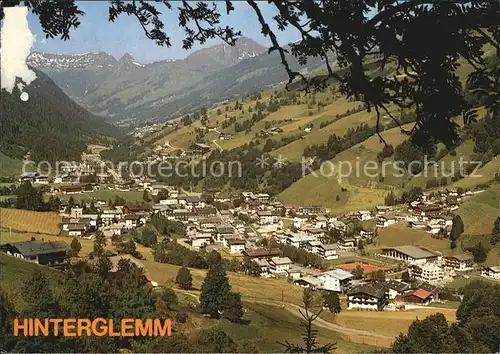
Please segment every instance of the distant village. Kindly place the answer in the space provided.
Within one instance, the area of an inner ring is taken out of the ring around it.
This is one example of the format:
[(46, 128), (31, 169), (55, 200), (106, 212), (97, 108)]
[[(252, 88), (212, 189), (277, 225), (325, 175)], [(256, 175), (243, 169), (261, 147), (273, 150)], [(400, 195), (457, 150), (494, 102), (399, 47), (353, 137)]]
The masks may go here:
[[(186, 231), (184, 237), (175, 239), (178, 244), (195, 251), (202, 250), (223, 252), (231, 256), (238, 256), (258, 268), (258, 276), (270, 278), (286, 278), (298, 286), (337, 292), (346, 295), (348, 309), (392, 309), (398, 306), (426, 305), (439, 300), (439, 287), (459, 276), (478, 269), (483, 277), (500, 279), (500, 267), (485, 267), (479, 270), (470, 255), (463, 254), (447, 255), (415, 245), (381, 248), (374, 256), (378, 259), (395, 266), (385, 267), (370, 265), (368, 261), (342, 264), (341, 260), (351, 258), (376, 238), (377, 231), (397, 223), (406, 223), (408, 228), (424, 229), (432, 237), (449, 234), (452, 226), (452, 214), (463, 200), (479, 192), (461, 191), (451, 188), (432, 193), (425, 192), (417, 199), (405, 205), (393, 206), (378, 206), (373, 210), (361, 210), (336, 216), (316, 205), (288, 206), (267, 194), (245, 191), (236, 195), (224, 196), (217, 190), (208, 190), (201, 194), (188, 193), (177, 188), (142, 178), (127, 184), (109, 184), (108, 189), (120, 191), (146, 191), (157, 203), (126, 203), (114, 206), (103, 200), (96, 200), (94, 204), (96, 212), (86, 214), (81, 206), (69, 208), (66, 202), (61, 207), (61, 235), (66, 236), (92, 239), (98, 231), (110, 240), (147, 224), (152, 216), (156, 215), (184, 224)], [(24, 242), (2, 245), (1, 250), (26, 260), (51, 266), (62, 266), (68, 259), (68, 245), (64, 242), (33, 242), (28, 246)], [(102, 188), (98, 183), (83, 184), (72, 180), (70, 174), (58, 176), (49, 184), (47, 178), (34, 174), (23, 175), (20, 180), (43, 186), (45, 193), (74, 195)], [(283, 253), (283, 246), (304, 251), (325, 261), (337, 261), (328, 269), (318, 269), (307, 264), (299, 264)], [(368, 275), (378, 271), (397, 275), (407, 271), (410, 280), (402, 281), (400, 275), (377, 281)], [(364, 278), (356, 275), (358, 268), (363, 269)], [(374, 227), (363, 227), (363, 222), (370, 222)]]

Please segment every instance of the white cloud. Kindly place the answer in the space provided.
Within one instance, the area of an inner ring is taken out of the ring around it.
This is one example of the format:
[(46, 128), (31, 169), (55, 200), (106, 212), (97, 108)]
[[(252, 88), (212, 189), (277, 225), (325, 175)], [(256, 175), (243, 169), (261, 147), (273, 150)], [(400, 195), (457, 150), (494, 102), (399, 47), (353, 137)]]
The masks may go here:
[[(4, 15), (3, 24), (1, 32), (1, 45), (0, 49), (1, 67), (1, 89), (5, 89), (11, 94), (16, 82), (16, 78), (20, 78), (27, 86), (36, 79), (36, 74), (27, 67), (26, 60), (35, 41), (35, 37), (29, 28), (27, 19), (28, 7), (7, 7), (3, 9)], [(22, 89), (24, 85), (17, 86)]]

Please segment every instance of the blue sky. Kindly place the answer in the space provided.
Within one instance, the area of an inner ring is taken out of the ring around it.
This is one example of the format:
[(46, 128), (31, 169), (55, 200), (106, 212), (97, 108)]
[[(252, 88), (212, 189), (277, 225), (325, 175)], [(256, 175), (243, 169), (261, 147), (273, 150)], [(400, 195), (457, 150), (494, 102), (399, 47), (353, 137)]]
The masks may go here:
[[(29, 16), (29, 25), (32, 32), (36, 34), (36, 44), (32, 50), (53, 53), (79, 53), (104, 51), (118, 58), (127, 52), (139, 61), (148, 62), (164, 59), (178, 59), (186, 56), (191, 52), (203, 47), (199, 46), (189, 51), (182, 50), (182, 40), (184, 36), (183, 30), (177, 27), (176, 2), (172, 1), (173, 9), (169, 10), (161, 3), (156, 4), (162, 12), (162, 19), (165, 25), (165, 30), (170, 37), (172, 45), (170, 48), (157, 46), (154, 42), (146, 38), (139, 24), (136, 19), (123, 14), (113, 23), (108, 22), (108, 9), (109, 3), (105, 1), (95, 1), (91, 2), (79, 1), (79, 7), (87, 14), (81, 18), (81, 26), (71, 33), (71, 37), (67, 42), (60, 39), (46, 39), (36, 17), (31, 14)], [(268, 38), (263, 37), (255, 14), (246, 2), (234, 1), (235, 9), (229, 16), (222, 10), (221, 24), (230, 26), (242, 31), (243, 35), (253, 39), (266, 47), (270, 46)], [(292, 30), (288, 30), (279, 34), (280, 43), (286, 44), (298, 39), (298, 33)], [(264, 16), (269, 20), (275, 13), (275, 8), (262, 1), (261, 6)], [(216, 40), (205, 43), (204, 48), (221, 42)], [(218, 6), (224, 8), (224, 2), (218, 2)]]

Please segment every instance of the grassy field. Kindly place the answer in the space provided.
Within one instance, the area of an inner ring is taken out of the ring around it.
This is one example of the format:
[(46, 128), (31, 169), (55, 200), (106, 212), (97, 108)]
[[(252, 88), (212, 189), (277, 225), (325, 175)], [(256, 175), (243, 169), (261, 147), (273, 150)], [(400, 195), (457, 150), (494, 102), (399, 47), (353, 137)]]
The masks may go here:
[(3, 177), (8, 177), (13, 176), (17, 177), (21, 174), (22, 170), (22, 161), (10, 157), (0, 152), (0, 176)]
[(16, 258), (0, 253), (0, 285), (1, 289), (5, 290), (11, 300), (18, 311), (22, 309), (24, 305), (22, 291), (25, 280), (29, 278), (36, 269), (42, 270), (47, 276), (51, 283), (54, 291), (57, 287), (57, 280), (62, 278), (62, 273), (56, 270), (20, 260)]
[[(301, 343), (301, 333), (302, 329), (300, 326), (301, 320), (284, 309), (279, 307), (270, 305), (246, 302), (244, 306), (246, 311), (245, 318), (251, 321), (249, 325), (235, 325), (225, 321), (218, 321), (215, 326), (223, 330), (238, 341), (244, 340), (248, 340), (256, 344), (260, 352), (281, 352), (285, 349), (278, 342), (288, 341), (299, 344)], [(318, 343), (323, 344), (331, 342), (336, 342), (337, 346), (336, 352), (343, 353), (355, 353), (371, 351), (378, 348), (347, 341), (338, 333), (322, 328), (315, 327), (318, 331)]]
[[(379, 182), (376, 170), (365, 170), (364, 166), (367, 161), (376, 161), (376, 154), (382, 150), (383, 145), (377, 137), (374, 136), (340, 153), (321, 169), (302, 178), (281, 193), (279, 197), (285, 204), (300, 205), (317, 204), (336, 212), (341, 212), (372, 208), (384, 203), (384, 199), (389, 189), (401, 187), (404, 179), (393, 175), (393, 168), (389, 161), (385, 167), (385, 178), (383, 182)], [(383, 131), (382, 135), (388, 144), (397, 145), (405, 139), (398, 128)], [(379, 165), (378, 173), (382, 174), (383, 166)], [(411, 124), (404, 127), (409, 128)]]
[(438, 161), (437, 175), (433, 169), (429, 169), (427, 177), (423, 174), (415, 177), (407, 184), (406, 189), (410, 189), (413, 187), (419, 187), (426, 188), (426, 182), (435, 178), (439, 181), (441, 180), (442, 176), (449, 176), (448, 181), (451, 185), (451, 177), (459, 168), (459, 162), (461, 158), (465, 161), (470, 161), (473, 153), (474, 143), (472, 140), (468, 140), (457, 148), (455, 150), (455, 154), (448, 154)]
[[(371, 209), (378, 205), (383, 204), (386, 193), (387, 194), (386, 190), (356, 186), (345, 183), (339, 184), (337, 179), (332, 177), (308, 175), (293, 184), (277, 196), (285, 205), (320, 205), (332, 212), (338, 213), (363, 209)], [(341, 191), (343, 187), (346, 191)]]
[[(244, 275), (237, 273), (228, 272), (229, 279), (233, 290), (241, 293), (243, 299), (258, 300), (265, 300), (274, 302), (281, 305), (282, 294), (284, 302), (288, 302), (301, 305), (302, 289), (291, 284), (284, 280), (258, 278)], [(180, 267), (168, 264), (158, 263), (153, 260), (151, 254), (147, 255), (142, 252), (147, 259), (142, 261), (145, 265), (147, 269), (146, 273), (149, 278), (161, 284), (168, 284), (174, 279)], [(200, 289), (203, 280), (206, 274), (206, 270), (195, 269), (191, 269), (193, 280), (193, 288)]]
[(455, 309), (449, 309), (441, 308), (439, 309), (426, 308), (422, 309), (401, 311), (385, 311), (381, 312), (348, 310), (343, 311), (335, 316), (334, 321), (341, 326), (351, 328), (369, 331), (391, 337), (395, 338), (400, 332), (406, 333), (411, 323), (416, 319), (423, 319), (428, 316), (435, 313), (443, 313), (450, 323), (456, 321)]
[(500, 185), (497, 184), (483, 192), (475, 195), (467, 199), (456, 212), (456, 213), (460, 215), (464, 223), (466, 234), (491, 234), (496, 218), (500, 216)]
[(454, 187), (460, 187), (465, 188), (472, 189), (481, 184), (486, 184), (491, 182), (494, 178), (496, 173), (500, 172), (500, 157), (496, 156), (495, 158), (481, 167), (475, 174), (475, 177), (466, 177), (457, 181), (451, 184)]
[[(283, 129), (282, 133), (273, 138), (280, 138), (293, 133), (303, 132), (306, 136), (305, 141), (294, 145), (290, 148), (300, 150), (300, 155), (304, 147), (311, 144), (322, 137), (326, 140), (332, 133), (343, 134), (350, 127), (355, 127), (360, 123), (371, 119), (373, 117), (361, 115), (350, 121), (346, 120), (340, 124), (332, 124), (322, 129), (318, 128), (322, 122), (335, 120), (336, 114), (342, 114), (348, 109), (353, 109), (361, 104), (357, 102), (349, 102), (342, 98), (334, 99), (328, 89), (326, 92), (319, 92), (315, 94), (315, 102), (321, 102), (326, 106), (318, 108), (316, 104), (309, 105), (305, 102), (312, 97), (305, 98), (301, 95), (299, 104), (281, 106), (277, 111), (269, 113), (266, 117), (252, 126), (248, 134), (243, 131), (235, 133), (234, 124), (222, 129), (223, 122), (233, 118), (239, 123), (249, 120), (256, 111), (255, 107), (256, 101), (249, 98), (238, 100), (244, 109), (240, 110), (234, 110), (235, 102), (224, 102), (208, 110), (206, 126), (217, 126), (220, 132), (233, 134), (234, 138), (230, 140), (216, 141), (225, 149), (233, 149), (256, 139), (255, 134), (266, 128), (266, 124)], [(155, 134), (157, 138), (147, 139), (154, 145), (162, 145), (167, 141), (174, 147), (187, 149), (195, 140), (196, 136), (195, 129), (202, 126), (199, 119), (188, 126), (181, 126), (177, 129), (167, 128), (162, 132)], [(260, 102), (268, 104), (275, 90), (286, 91), (280, 87), (270, 90), (266, 90), (261, 93), (262, 97)], [(218, 134), (207, 134), (204, 138), (207, 143), (213, 145), (212, 140), (217, 138)], [(310, 134), (304, 133), (305, 125), (313, 123), (313, 130)]]
[[(228, 272), (229, 278), (234, 291), (242, 292), (243, 298), (259, 300), (257, 299), (261, 299), (273, 301), (280, 305), (282, 296), (284, 301), (296, 304), (301, 304), (302, 290), (284, 280), (276, 279), (264, 279)], [(146, 268), (146, 274), (152, 280), (162, 284), (168, 284), (175, 278), (180, 267), (173, 265), (154, 262), (154, 259), (150, 249), (137, 244), (137, 249), (145, 259), (142, 261)], [(0, 243), (17, 242), (30, 240), (32, 236), (38, 239), (43, 238), (48, 241), (62, 240), (69, 244), (73, 238), (69, 237), (44, 235), (29, 233), (10, 233), (4, 231), (0, 233)], [(195, 269), (191, 269), (194, 288), (199, 289), (206, 274), (206, 270)], [(83, 239), (79, 239), (82, 247), (79, 257), (86, 257), (93, 248), (93, 244), (91, 240)]]
[(500, 284), (500, 280), (495, 280), (488, 278), (483, 277), (478, 274), (470, 274), (468, 278), (461, 277), (461, 276), (457, 277), (450, 283), (446, 284), (447, 287), (450, 288), (458, 289), (463, 287), (469, 284), (470, 282), (479, 280), (482, 281), (494, 284)]
[(323, 113), (317, 116), (309, 117), (307, 117), (307, 120), (302, 120), (296, 123), (296, 130), (300, 126), (304, 126), (308, 123), (312, 123), (318, 128), (306, 135), (304, 139), (297, 140), (291, 143), (273, 151), (272, 155), (278, 156), (280, 155), (292, 161), (301, 161), (301, 157), (304, 150), (307, 146), (326, 142), (331, 134), (335, 134), (341, 136), (345, 134), (349, 128), (355, 128), (363, 123), (369, 123), (370, 125), (374, 125), (376, 118), (374, 113), (368, 113), (364, 111), (350, 115), (346, 117), (339, 119), (323, 128), (318, 129), (320, 123), (315, 120), (324, 120), (325, 115), (335, 120), (335, 114), (342, 113), (347, 109), (346, 106), (348, 104), (352, 105), (352, 103), (346, 103), (340, 102), (337, 109), (335, 104), (331, 104), (332, 108), (328, 110), (328, 113)]
[(376, 243), (376, 248), (390, 247), (394, 247), (406, 245), (419, 245), (425, 248), (445, 253), (450, 252), (450, 241), (446, 239), (438, 239), (432, 238), (430, 234), (421, 229), (412, 229), (407, 227), (407, 223), (401, 222), (384, 228), (378, 228), (378, 235)]
[[(224, 320), (211, 320), (190, 312), (190, 320), (195, 326), (187, 330), (193, 334), (204, 328), (215, 327), (227, 332), (236, 343), (240, 343), (244, 341), (253, 341), (260, 352), (278, 352), (283, 351), (283, 347), (277, 343), (287, 340), (299, 344), (301, 340), (300, 335), (302, 330), (300, 326), (301, 320), (281, 307), (264, 304), (244, 302), (245, 313), (244, 317), (249, 324), (234, 324)], [(0, 287), (6, 292), (18, 311), (22, 310), (25, 305), (22, 299), (22, 291), (25, 280), (29, 278), (35, 269), (39, 269), (43, 271), (49, 280), (53, 290), (57, 295), (60, 286), (58, 280), (62, 279), (62, 275), (59, 271), (27, 262), (5, 255), (0, 255)], [(318, 341), (321, 343), (336, 342), (338, 351), (344, 353), (355, 353), (372, 351), (379, 348), (348, 341), (339, 334), (323, 328), (318, 328)], [(255, 341), (256, 337), (260, 339)], [(180, 299), (182, 303), (182, 295)]]
[(7, 208), (0, 208), (0, 227), (8, 229), (11, 228), (14, 230), (55, 235), (59, 234), (61, 218), (57, 213), (49, 212), (39, 212)]

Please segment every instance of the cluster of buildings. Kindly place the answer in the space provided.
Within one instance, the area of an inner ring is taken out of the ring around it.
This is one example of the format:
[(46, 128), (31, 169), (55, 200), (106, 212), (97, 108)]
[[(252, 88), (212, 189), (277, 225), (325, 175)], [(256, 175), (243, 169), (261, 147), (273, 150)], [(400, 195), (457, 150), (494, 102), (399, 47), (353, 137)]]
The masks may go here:
[(481, 271), (481, 275), (487, 278), (495, 279), (496, 280), (500, 280), (500, 266), (493, 266), (491, 267), (484, 267)]
[(347, 309), (354, 309), (384, 310), (387, 306), (394, 305), (395, 307), (403, 305), (428, 305), (439, 300), (439, 288), (435, 285), (423, 282), (413, 282), (409, 283), (393, 280), (385, 282), (362, 282), (349, 288), (346, 293), (347, 299)]
[(280, 249), (261, 249), (246, 250), (243, 254), (246, 258), (259, 266), (261, 276), (269, 276), (280, 275), (285, 276), (297, 286), (306, 287), (318, 290), (331, 291), (347, 295), (347, 309), (365, 309), (382, 310), (391, 303), (402, 304), (426, 305), (438, 300), (438, 285), (418, 279), (408, 283), (392, 280), (385, 282), (366, 280), (354, 280), (353, 273), (339, 268), (326, 271), (320, 271), (306, 267), (297, 266), (287, 257), (283, 257)]
[[(242, 255), (257, 264), (263, 277), (286, 276), (299, 286), (308, 286), (352, 295), (351, 307), (368, 306), (376, 299), (377, 308), (384, 303), (386, 294), (390, 300), (397, 299), (391, 289), (375, 283), (364, 284), (352, 283), (352, 274), (342, 269), (335, 269), (323, 272), (295, 264), (278, 249), (260, 249), (263, 239), (272, 239), (281, 244), (304, 250), (325, 260), (334, 260), (340, 258), (344, 252), (353, 252), (362, 244), (371, 243), (374, 237), (373, 230), (359, 229), (359, 221), (373, 220), (377, 227), (387, 227), (398, 222), (407, 222), (410, 228), (424, 228), (431, 234), (450, 231), (452, 223), (450, 212), (456, 209), (463, 198), (474, 194), (450, 188), (433, 194), (425, 192), (415, 201), (408, 204), (407, 211), (387, 206), (379, 206), (374, 210), (361, 210), (336, 217), (326, 214), (318, 205), (286, 206), (266, 193), (242, 192), (236, 195), (222, 196), (218, 190), (208, 190), (202, 195), (188, 195), (180, 193), (177, 188), (160, 184), (155, 181), (142, 178), (127, 183), (108, 186), (117, 190), (145, 190), (156, 200), (157, 204), (127, 203), (122, 206), (109, 207), (106, 202), (98, 202), (92, 213), (84, 213), (84, 208), (74, 207), (67, 214), (67, 207), (62, 210), (61, 234), (70, 236), (89, 237), (99, 230), (110, 238), (146, 224), (153, 215), (161, 215), (170, 220), (183, 223), (186, 227), (186, 238), (178, 241), (193, 249), (224, 249), (232, 255)], [(472, 257), (467, 255), (445, 256), (418, 246), (385, 247), (379, 256), (406, 263), (408, 272), (413, 279), (432, 285), (438, 285), (446, 282), (462, 272), (468, 272), (474, 268)], [(421, 298), (424, 304), (428, 301), (427, 292), (434, 293), (428, 289), (414, 289), (399, 285), (398, 299), (410, 299), (414, 302)], [(53, 187), (55, 192), (74, 194), (91, 190), (95, 185), (78, 183), (71, 185)], [(482, 274), (495, 279), (500, 278), (500, 270), (497, 266), (483, 269)], [(66, 171), (69, 175), (86, 171), (84, 164)], [(42, 176), (35, 174), (25, 174), (21, 179), (35, 182)], [(373, 300), (363, 300), (371, 296)], [(331, 236), (333, 230), (336, 237)]]
[[(246, 264), (253, 263), (262, 277), (285, 277), (297, 286), (341, 293), (346, 296), (348, 309), (382, 310), (408, 304), (427, 305), (438, 300), (439, 287), (457, 275), (472, 271), (475, 266), (471, 256), (462, 254), (444, 256), (437, 252), (413, 245), (383, 248), (378, 256), (404, 263), (412, 281), (408, 282), (394, 280), (376, 281), (369, 279), (356, 279), (352, 271), (336, 268), (325, 271), (296, 264), (278, 248), (261, 248), (262, 238), (273, 238), (276, 242), (303, 250), (327, 260), (338, 259), (343, 252), (355, 250), (360, 242), (370, 241), (374, 234), (368, 230), (352, 230), (353, 219), (362, 221), (375, 220), (378, 226), (381, 219), (390, 220), (390, 207), (378, 207), (374, 212), (365, 210), (347, 214), (338, 218), (323, 214), (319, 206), (287, 207), (264, 193), (243, 192), (237, 196), (223, 197), (216, 191), (209, 191), (203, 196), (186, 195), (173, 188), (142, 181), (142, 187), (157, 197), (163, 189), (163, 195), (155, 205), (128, 203), (122, 206), (110, 207), (103, 202), (99, 202), (94, 213), (85, 213), (82, 207), (72, 207), (69, 213), (63, 215), (61, 225), (62, 235), (88, 237), (99, 230), (107, 237), (112, 237), (143, 225), (155, 214), (162, 215), (167, 219), (183, 223), (186, 227), (186, 238), (177, 241), (194, 249), (225, 249), (230, 254), (243, 256)], [(41, 240), (5, 244), (0, 246), (0, 251), (27, 261), (49, 266), (57, 267), (65, 265), (69, 256), (70, 247), (64, 241), (48, 242)], [(436, 206), (419, 202), (411, 205), (410, 217), (429, 217), (428, 222), (437, 219), (442, 220), (440, 225), (447, 225), (448, 219), (435, 214)], [(481, 272), (483, 276), (500, 280), (500, 267), (484, 267)], [(330, 230), (335, 230), (339, 237), (336, 242), (328, 242)], [(220, 207), (225, 204), (231, 207)]]
[(56, 185), (54, 189), (49, 190), (53, 192), (58, 192), (61, 187), (60, 185), (71, 185), (80, 184), (85, 185), (85, 178), (92, 176), (95, 180), (94, 184), (101, 183), (109, 183), (113, 182), (113, 178), (112, 174), (107, 172), (106, 166), (101, 166), (97, 160), (91, 158), (93, 155), (88, 154), (86, 160), (89, 161), (79, 162), (64, 162), (57, 166), (56, 165), (58, 175), (51, 176), (37, 172), (26, 172), (21, 175), (18, 180), (20, 183), (27, 182), (36, 185)]
[(123, 206), (117, 206), (112, 208), (105, 205), (97, 205), (93, 213), (84, 214), (84, 209), (79, 206), (71, 208), (69, 213), (62, 211), (61, 230), (61, 235), (66, 236), (89, 238), (98, 231), (101, 231), (106, 237), (110, 238), (114, 235), (120, 235), (127, 231), (144, 225), (150, 218), (152, 214), (152, 209), (150, 205), (145, 203), (139, 204), (128, 203)]
[(399, 222), (407, 222), (409, 228), (422, 229), (431, 234), (436, 235), (438, 234), (449, 235), (451, 231), (453, 217), (452, 212), (458, 209), (460, 204), (465, 198), (481, 192), (463, 191), (453, 188), (448, 188), (441, 191), (431, 193), (427, 192), (423, 192), (417, 200), (410, 202), (405, 210), (399, 210), (389, 206), (378, 206), (376, 209), (376, 226), (382, 228), (387, 227)]
[(432, 284), (442, 284), (451, 280), (456, 276), (473, 270), (475, 265), (471, 255), (462, 254), (443, 256), (440, 253), (429, 250), (419, 246), (408, 245), (404, 246), (383, 248), (380, 256), (406, 263), (408, 271), (410, 276), (416, 279), (428, 282)]
[(280, 134), (284, 131), (281, 128), (277, 127), (273, 127), (267, 130), (262, 130), (258, 132), (258, 136), (264, 138)]

